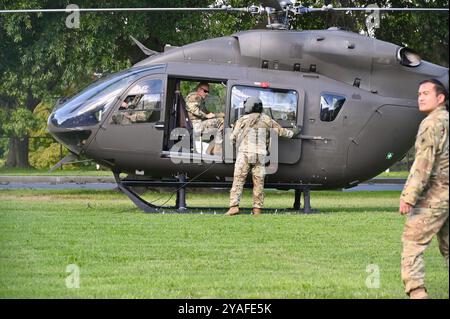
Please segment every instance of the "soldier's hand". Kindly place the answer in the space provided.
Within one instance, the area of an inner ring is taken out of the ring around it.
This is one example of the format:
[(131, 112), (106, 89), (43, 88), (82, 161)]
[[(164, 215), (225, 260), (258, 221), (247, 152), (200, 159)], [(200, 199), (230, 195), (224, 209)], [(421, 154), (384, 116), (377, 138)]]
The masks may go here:
[(209, 119), (211, 119), (216, 117), (214, 113), (208, 113), (207, 115), (206, 113), (206, 118)]
[(401, 199), (400, 200), (399, 210), (400, 214), (405, 215), (409, 213), (410, 213), (411, 209), (412, 209), (412, 205), (411, 205), (407, 203)]
[(300, 135), (301, 131), (298, 127), (294, 127), (290, 130), (294, 133), (292, 137), (293, 138), (298, 138)]

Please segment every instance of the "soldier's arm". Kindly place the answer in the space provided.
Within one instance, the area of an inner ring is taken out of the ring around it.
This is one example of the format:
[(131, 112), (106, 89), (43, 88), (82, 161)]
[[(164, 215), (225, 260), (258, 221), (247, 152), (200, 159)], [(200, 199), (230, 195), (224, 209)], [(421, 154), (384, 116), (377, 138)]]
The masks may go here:
[(292, 138), (294, 134), (294, 132), (288, 129), (284, 128), (274, 120), (272, 118), (270, 127), (276, 131), (278, 135), (278, 136), (283, 137)]
[(435, 160), (435, 152), (436, 148), (435, 141), (435, 130), (432, 122), (425, 121), (420, 126), (415, 145), (416, 152), (415, 159), (409, 174), (408, 178), (401, 195), (401, 200), (408, 204), (414, 206), (428, 183)]
[(198, 117), (202, 118), (207, 118), (207, 113), (203, 112), (200, 108), (200, 104), (201, 102), (197, 97), (193, 96), (187, 98), (186, 107), (187, 111), (193, 114)]
[(241, 119), (237, 120), (231, 134), (230, 135), (230, 140), (233, 144), (236, 143), (236, 140), (238, 136), (242, 129), (242, 123)]

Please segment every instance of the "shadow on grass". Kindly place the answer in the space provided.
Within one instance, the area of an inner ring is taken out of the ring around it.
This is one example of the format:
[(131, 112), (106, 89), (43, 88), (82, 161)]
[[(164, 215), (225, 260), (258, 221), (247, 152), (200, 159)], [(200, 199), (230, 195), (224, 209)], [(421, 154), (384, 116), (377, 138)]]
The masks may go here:
[[(338, 208), (326, 207), (318, 209), (313, 209), (311, 213), (306, 213), (302, 210), (295, 210), (291, 208), (264, 208), (262, 211), (263, 214), (270, 215), (324, 215), (336, 213), (377, 213), (377, 212), (381, 213), (390, 212), (394, 213), (398, 212), (398, 207), (378, 207), (364, 206), (362, 207), (342, 207)], [(189, 207), (185, 210), (179, 210), (174, 207), (164, 207), (158, 208), (158, 210), (154, 212), (145, 212), (138, 207), (134, 207), (129, 209), (123, 209), (113, 214), (128, 213), (157, 214), (175, 214), (184, 215), (197, 214), (201, 215), (204, 214), (217, 215), (223, 214), (228, 211), (228, 207)], [(251, 215), (252, 209), (251, 207), (241, 207), (239, 215)]]

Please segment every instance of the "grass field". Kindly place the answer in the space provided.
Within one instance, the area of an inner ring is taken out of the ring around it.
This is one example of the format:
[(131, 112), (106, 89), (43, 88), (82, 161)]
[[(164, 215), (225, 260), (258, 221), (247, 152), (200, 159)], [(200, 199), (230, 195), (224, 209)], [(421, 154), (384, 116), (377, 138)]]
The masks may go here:
[(57, 169), (51, 172), (47, 169), (32, 169), (10, 168), (0, 167), (0, 175), (28, 176), (113, 176), (112, 172), (108, 170), (79, 169)]
[[(247, 214), (231, 217), (209, 214), (143, 214), (124, 195), (111, 191), (69, 190), (59, 191), (39, 190), (0, 190), (0, 298), (405, 298), (400, 277), (401, 234), (404, 218), (397, 213), (399, 192), (312, 192), (312, 206), (321, 212), (317, 214), (303, 215), (293, 213), (265, 214), (256, 218)], [(449, 298), (448, 272), (434, 240), (426, 252), (427, 284), (431, 298)], [(215, 194), (188, 194), (188, 204), (194, 206), (227, 206), (228, 192)], [(266, 207), (283, 208), (292, 206), (293, 192), (266, 191)], [(75, 264), (79, 270), (79, 288), (68, 288), (77, 274), (68, 266)], [(165, 201), (170, 195), (157, 193), (147, 195), (147, 199)], [(250, 207), (250, 194), (247, 190), (243, 206)]]

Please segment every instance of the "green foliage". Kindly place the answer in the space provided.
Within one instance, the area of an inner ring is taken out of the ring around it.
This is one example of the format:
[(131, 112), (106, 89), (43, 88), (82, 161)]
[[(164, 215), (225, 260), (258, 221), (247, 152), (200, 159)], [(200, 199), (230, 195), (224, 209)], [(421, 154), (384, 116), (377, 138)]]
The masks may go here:
[[(42, 146), (38, 148), (34, 151), (30, 153), (29, 159), (32, 166), (38, 169), (46, 168), (50, 168), (54, 165), (61, 159), (60, 150), (61, 146), (57, 143), (51, 143), (48, 147)], [(63, 152), (62, 157), (68, 154), (67, 150), (63, 148)]]
[(53, 108), (53, 104), (46, 102), (42, 102), (34, 109), (33, 114), (35, 118), (38, 122), (38, 126), (36, 128), (31, 134), (32, 136), (47, 137), (51, 137), (47, 129), (47, 122), (48, 118), (50, 115)]
[(10, 136), (22, 137), (27, 135), (38, 127), (39, 123), (38, 119), (35, 118), (32, 112), (24, 108), (16, 108), (11, 114), (10, 119), (3, 124), (2, 127), (5, 133), (5, 135)]
[[(1, 104), (0, 107), (0, 159), (2, 158), (7, 151), (8, 144), (9, 140), (4, 136), (4, 133), (3, 124), (6, 123), (7, 119), (7, 112), (5, 109), (1, 108)], [(4, 160), (1, 164), (0, 162), (0, 167), (4, 165), (3, 164)]]
[(0, 107), (0, 135), (2, 135), (4, 134), (3, 130), (3, 124), (7, 122), (8, 113), (7, 113), (6, 109)]

